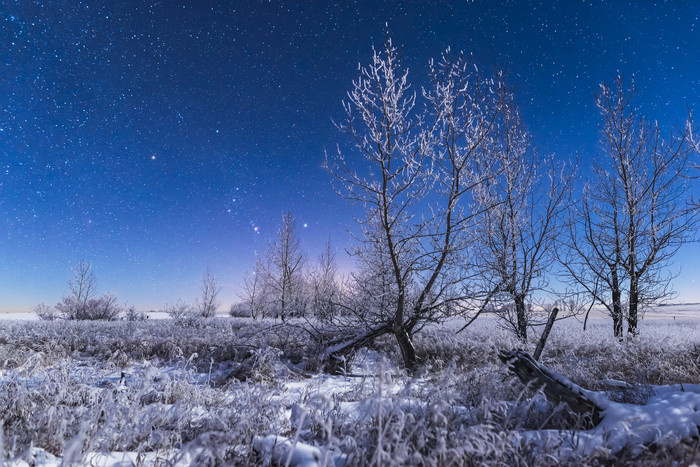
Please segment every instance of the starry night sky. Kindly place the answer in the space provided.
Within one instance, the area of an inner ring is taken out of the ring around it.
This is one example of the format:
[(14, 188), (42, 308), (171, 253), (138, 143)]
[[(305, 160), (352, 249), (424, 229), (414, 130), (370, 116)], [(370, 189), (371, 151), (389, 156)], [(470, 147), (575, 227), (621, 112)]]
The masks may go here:
[[(325, 152), (345, 142), (332, 123), (343, 118), (341, 102), (357, 75), (358, 63), (368, 64), (373, 44), (381, 48), (387, 27), (417, 90), (424, 81), (429, 58), (438, 56), (447, 46), (470, 53), (482, 67), (507, 67), (526, 124), (532, 131), (538, 150), (565, 159), (578, 153), (585, 168), (598, 148), (598, 116), (593, 97), (600, 82), (613, 80), (618, 70), (636, 83), (641, 111), (667, 128), (682, 127), (689, 107), (700, 108), (700, 11), (699, 1), (598, 0), (534, 1), (342, 1), (130, 1), (3, 1), (0, 15), (0, 311), (24, 311), (41, 302), (54, 305), (66, 290), (71, 268), (81, 259), (93, 262), (100, 292), (113, 291), (121, 300), (144, 310), (195, 297), (203, 271), (208, 267), (222, 285), (221, 305), (233, 303), (244, 273), (272, 239), (284, 211), (294, 214), (305, 248), (312, 258), (328, 237), (338, 247), (341, 263), (349, 265), (341, 249), (350, 243), (346, 228), (354, 210), (334, 194), (331, 178), (322, 167)], [(698, 246), (683, 249), (678, 260), (683, 269), (676, 286), (682, 300), (698, 300), (693, 281), (700, 271), (694, 260)]]

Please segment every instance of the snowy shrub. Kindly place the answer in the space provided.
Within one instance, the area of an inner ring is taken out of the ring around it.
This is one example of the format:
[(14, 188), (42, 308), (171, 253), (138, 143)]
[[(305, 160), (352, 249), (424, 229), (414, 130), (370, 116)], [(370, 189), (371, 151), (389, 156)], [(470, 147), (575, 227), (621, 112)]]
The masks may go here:
[(117, 297), (110, 293), (106, 293), (98, 298), (90, 298), (86, 300), (81, 300), (69, 295), (64, 296), (61, 301), (55, 307), (58, 312), (63, 318), (71, 320), (105, 320), (110, 321), (118, 319), (123, 308), (117, 303)]
[(42, 303), (36, 306), (35, 306), (33, 310), (38, 317), (42, 320), (52, 321), (58, 317), (56, 309), (50, 306), (48, 306)]
[(251, 318), (252, 316), (250, 309), (245, 303), (239, 302), (240, 303), (235, 303), (231, 305), (229, 311), (229, 315), (233, 317), (246, 318)]
[[(89, 464), (90, 453), (116, 451), (159, 452), (163, 460), (181, 458), (189, 453), (194, 458), (241, 463), (250, 456), (248, 447), (256, 433), (265, 430), (281, 430), (280, 406), (265, 389), (246, 385), (231, 385), (226, 393), (198, 383), (191, 372), (180, 370), (170, 372), (147, 366), (138, 366), (122, 378), (118, 372), (97, 368), (74, 367), (69, 360), (63, 360), (60, 365), (43, 369), (23, 368), (16, 370), (10, 383), (0, 386), (0, 416), (4, 421), (4, 437), (12, 443), (6, 443), (3, 459), (21, 457), (29, 446), (39, 446), (55, 456), (62, 456), (66, 464)], [(219, 440), (215, 445), (208, 437), (213, 437)]]
[(170, 305), (166, 305), (165, 310), (176, 325), (187, 327), (199, 327), (203, 325), (206, 317), (202, 315), (199, 310), (179, 299), (175, 304)]
[(124, 319), (128, 321), (142, 321), (148, 319), (146, 313), (138, 311), (133, 306), (129, 306), (124, 313)]

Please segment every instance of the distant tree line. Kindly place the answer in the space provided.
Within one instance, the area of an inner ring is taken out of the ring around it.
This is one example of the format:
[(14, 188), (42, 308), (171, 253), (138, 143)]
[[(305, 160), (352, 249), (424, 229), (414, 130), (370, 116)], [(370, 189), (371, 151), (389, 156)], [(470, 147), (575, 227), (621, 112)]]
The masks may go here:
[[(147, 319), (147, 315), (143, 312), (139, 312), (132, 306), (127, 306), (119, 303), (115, 294), (108, 292), (98, 296), (96, 292), (97, 286), (97, 279), (91, 263), (82, 260), (71, 270), (72, 276), (68, 283), (69, 292), (65, 294), (55, 306), (51, 306), (41, 303), (35, 307), (34, 311), (40, 319), (45, 320), (64, 319), (69, 320), (99, 320), (112, 321), (120, 319), (125, 319), (130, 321)], [(180, 300), (171, 305), (166, 305), (165, 312), (179, 325), (195, 326), (202, 324), (203, 320), (214, 317), (219, 305), (218, 296), (220, 288), (214, 275), (207, 270), (203, 275), (200, 290), (200, 296), (192, 305)]]

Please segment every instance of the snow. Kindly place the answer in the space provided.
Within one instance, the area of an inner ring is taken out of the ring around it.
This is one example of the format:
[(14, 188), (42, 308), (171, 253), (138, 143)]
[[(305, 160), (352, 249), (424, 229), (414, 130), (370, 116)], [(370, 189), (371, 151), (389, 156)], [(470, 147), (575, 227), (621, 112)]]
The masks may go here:
[(6, 461), (4, 465), (8, 467), (27, 467), (31, 466), (54, 467), (61, 465), (61, 459), (54, 456), (43, 449), (35, 447), (32, 447), (22, 454), (21, 458), (16, 460)]
[(700, 385), (688, 385), (689, 391), (677, 391), (679, 385), (654, 387), (656, 394), (643, 405), (616, 402), (607, 400), (602, 393), (587, 391), (587, 395), (601, 405), (606, 404), (602, 414), (602, 420), (594, 429), (564, 432), (557, 430), (543, 430), (524, 432), (522, 437), (527, 443), (544, 448), (558, 446), (558, 456), (563, 459), (575, 453), (581, 455), (591, 455), (597, 450), (604, 449), (614, 454), (625, 448), (631, 448), (633, 454), (638, 454), (645, 445), (675, 443), (691, 437), (697, 437), (700, 424)]
[[(176, 452), (171, 452), (166, 455), (153, 452), (108, 452), (104, 453), (98, 452), (89, 452), (84, 455), (84, 460), (87, 465), (105, 467), (132, 467), (138, 465), (152, 466), (161, 465), (169, 465), (175, 467), (186, 467), (192, 465), (193, 457), (188, 452), (178, 457)], [(5, 467), (28, 467), (32, 466), (51, 467), (58, 467), (63, 465), (63, 459), (55, 456), (40, 448), (33, 447), (15, 459), (5, 462)]]
[[(320, 415), (335, 410), (350, 423), (381, 413), (386, 414), (409, 407), (428, 407), (426, 400), (417, 398), (409, 389), (431, 388), (423, 378), (407, 378), (380, 354), (373, 350), (361, 349), (352, 358), (352, 375), (335, 375), (319, 374), (303, 379), (286, 378), (268, 390), (270, 399), (279, 403), (279, 416), (284, 422), (281, 428), (268, 428), (257, 431), (251, 446), (241, 446), (242, 450), (254, 448), (265, 463), (296, 466), (344, 465), (347, 459), (339, 447), (311, 435), (311, 431), (324, 422)], [(557, 455), (562, 461), (572, 456), (592, 455), (598, 452), (614, 455), (625, 448), (639, 451), (651, 444), (671, 444), (690, 437), (697, 437), (700, 424), (700, 384), (676, 384), (664, 386), (649, 386), (652, 396), (644, 406), (609, 401), (604, 393), (579, 389), (603, 408), (601, 423), (593, 429), (574, 431), (553, 430), (513, 431), (509, 434), (515, 440)], [(106, 391), (121, 399), (130, 396), (129, 389), (144, 384), (143, 395), (157, 394), (179, 382), (208, 388), (217, 375), (195, 372), (196, 354), (182, 356), (181, 364), (157, 367), (146, 361), (126, 367), (107, 366), (103, 368), (72, 362), (66, 377), (96, 391)], [(93, 452), (83, 455), (82, 459), (90, 465), (116, 467), (131, 465), (189, 465), (196, 460), (199, 448), (183, 446), (181, 450), (149, 452)], [(208, 408), (195, 400), (185, 406), (159, 402), (150, 408), (141, 408), (140, 415), (147, 410), (172, 413), (162, 419), (173, 420), (186, 409), (189, 422), (196, 423), (212, 415)], [(10, 466), (59, 466), (65, 460), (37, 447), (33, 447), (5, 463)], [(29, 371), (33, 366), (27, 360), (24, 373), (9, 369), (0, 371), (0, 384), (10, 380), (30, 389), (44, 382), (40, 372)], [(477, 408), (451, 401), (451, 413), (463, 413), (467, 418)], [(605, 381), (611, 387), (630, 390), (630, 385), (624, 381), (610, 379)], [(678, 337), (697, 341), (697, 334)], [(234, 401), (230, 394), (222, 394), (226, 401)], [(481, 426), (473, 425), (468, 430), (481, 430)], [(70, 441), (65, 450), (70, 454)], [(572, 381), (566, 380), (573, 387), (577, 387)], [(0, 445), (4, 441), (0, 431)]]
[(332, 465), (337, 467), (341, 467), (345, 465), (346, 459), (344, 455), (325, 454), (318, 448), (298, 441), (294, 441), (282, 436), (269, 435), (264, 437), (258, 436), (254, 438), (253, 445), (254, 449), (262, 454), (265, 459), (270, 459), (275, 464), (299, 467), (312, 467)]
[(612, 452), (617, 452), (627, 446), (638, 446), (644, 444), (667, 442), (675, 442), (697, 435), (700, 424), (700, 393), (672, 391), (651, 398), (646, 405), (636, 405), (612, 402), (603, 413), (603, 421), (592, 432), (601, 439), (601, 444), (610, 448)]
[(9, 320), (30, 321), (38, 321), (39, 319), (37, 315), (33, 312), (7, 312), (5, 313), (0, 313), (0, 320)]

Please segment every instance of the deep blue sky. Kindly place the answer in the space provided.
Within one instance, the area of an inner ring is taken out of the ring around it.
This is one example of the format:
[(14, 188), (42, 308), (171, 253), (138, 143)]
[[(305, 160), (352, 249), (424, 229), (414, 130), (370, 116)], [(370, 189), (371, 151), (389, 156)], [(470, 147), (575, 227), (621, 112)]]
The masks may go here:
[[(321, 167), (325, 151), (343, 140), (331, 122), (342, 117), (341, 102), (357, 74), (358, 62), (369, 63), (372, 45), (382, 46), (386, 23), (412, 78), (420, 85), (431, 57), (437, 57), (446, 46), (472, 53), (481, 67), (507, 66), (525, 120), (540, 150), (566, 159), (578, 152), (585, 167), (597, 149), (598, 115), (592, 98), (599, 82), (612, 80), (618, 70), (636, 81), (642, 111), (665, 126), (682, 126), (689, 107), (700, 108), (700, 2), (695, 0), (662, 2), (639, 0), (494, 1), (484, 0), (446, 2), (306, 1), (28, 1), (3, 1), (0, 15), (0, 310), (28, 310), (38, 302), (55, 303), (65, 290), (71, 267), (81, 258), (93, 262), (101, 291), (109, 290), (141, 309), (159, 308), (179, 298), (193, 299), (203, 271), (208, 267), (223, 286), (222, 304), (232, 303), (243, 273), (270, 242), (285, 210), (296, 216), (306, 250), (314, 258), (320, 244), (330, 237), (339, 249), (350, 242), (344, 226), (351, 222), (351, 209), (334, 194), (330, 177)], [(684, 299), (694, 299), (696, 247), (687, 247), (678, 258), (683, 270), (676, 287)]]

